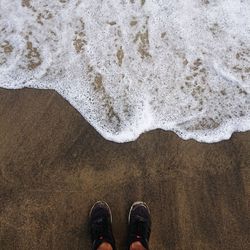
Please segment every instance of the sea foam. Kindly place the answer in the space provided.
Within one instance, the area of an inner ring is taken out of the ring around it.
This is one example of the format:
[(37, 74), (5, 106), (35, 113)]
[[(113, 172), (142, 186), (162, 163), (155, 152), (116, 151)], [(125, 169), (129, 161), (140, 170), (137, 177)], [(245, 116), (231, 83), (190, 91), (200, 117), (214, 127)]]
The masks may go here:
[(17, 89), (26, 87), (44, 89), (54, 89), (66, 99), (107, 139), (119, 142), (135, 140), (141, 133), (158, 128), (175, 131), (179, 136), (185, 139), (191, 138), (205, 142), (214, 142), (229, 138), (234, 131), (245, 131), (250, 129), (250, 0), (104, 0), (0, 0), (0, 87)]

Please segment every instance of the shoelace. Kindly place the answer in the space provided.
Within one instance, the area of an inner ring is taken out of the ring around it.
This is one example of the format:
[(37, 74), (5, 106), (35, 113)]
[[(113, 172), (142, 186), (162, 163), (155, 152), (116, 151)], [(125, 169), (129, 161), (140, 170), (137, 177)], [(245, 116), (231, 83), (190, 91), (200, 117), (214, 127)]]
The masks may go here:
[(138, 218), (138, 220), (133, 224), (132, 228), (131, 232), (132, 230), (132, 235), (137, 238), (142, 238), (140, 237), (147, 238), (149, 234), (147, 224), (146, 226), (147, 222), (148, 221), (146, 221), (142, 218)]
[(108, 228), (108, 224), (107, 220), (106, 220), (102, 218), (103, 219), (100, 219), (96, 220), (92, 227), (92, 231), (96, 238), (101, 239), (106, 236), (107, 236)]

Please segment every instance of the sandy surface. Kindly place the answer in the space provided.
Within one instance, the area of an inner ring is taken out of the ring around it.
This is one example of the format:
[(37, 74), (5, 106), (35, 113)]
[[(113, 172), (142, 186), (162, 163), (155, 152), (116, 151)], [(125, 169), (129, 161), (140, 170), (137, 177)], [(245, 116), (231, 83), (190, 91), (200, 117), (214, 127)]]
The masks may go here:
[(117, 144), (105, 140), (64, 100), (55, 92), (27, 89), (14, 91), (0, 89), (0, 229), (0, 249), (90, 249), (87, 221), (88, 211), (95, 200), (104, 199), (109, 203), (113, 212), (114, 231), (119, 249), (125, 249), (127, 214), (132, 202), (139, 199), (147, 202), (151, 208), (153, 224), (151, 242), (151, 250), (175, 249), (238, 249), (249, 249), (250, 229), (250, 132), (234, 134), (231, 140), (213, 144), (203, 144), (193, 141), (183, 141), (173, 133), (158, 130), (142, 135), (135, 143)]

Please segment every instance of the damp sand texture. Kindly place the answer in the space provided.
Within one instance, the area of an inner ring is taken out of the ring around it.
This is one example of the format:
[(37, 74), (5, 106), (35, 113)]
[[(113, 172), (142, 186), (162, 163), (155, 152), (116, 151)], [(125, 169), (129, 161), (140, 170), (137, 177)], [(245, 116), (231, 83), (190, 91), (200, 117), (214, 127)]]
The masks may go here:
[(54, 91), (28, 89), (12, 91), (0, 89), (0, 232), (0, 250), (49, 250), (54, 249), (69, 250), (91, 250), (87, 219), (90, 208), (96, 200), (103, 199), (109, 203), (113, 212), (113, 228), (119, 250), (125, 250), (127, 219), (130, 205), (136, 200), (145, 200), (150, 207), (153, 222), (150, 246), (152, 250), (249, 250), (250, 220), (250, 170), (250, 132), (235, 133), (230, 140), (212, 144), (199, 143), (192, 140), (184, 141), (172, 132), (157, 130), (144, 134), (135, 142), (120, 144), (107, 141), (91, 126), (85, 121), (79, 113)]

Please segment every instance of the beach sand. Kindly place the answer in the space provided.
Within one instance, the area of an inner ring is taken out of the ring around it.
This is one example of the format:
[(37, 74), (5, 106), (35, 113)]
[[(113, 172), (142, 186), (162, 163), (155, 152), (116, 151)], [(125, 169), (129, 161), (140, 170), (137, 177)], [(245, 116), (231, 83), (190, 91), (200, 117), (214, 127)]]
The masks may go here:
[(113, 212), (113, 228), (119, 249), (125, 249), (126, 237), (127, 215), (131, 204), (137, 200), (145, 200), (151, 209), (153, 223), (150, 245), (152, 250), (179, 249), (226, 249), (249, 249), (250, 227), (250, 132), (234, 134), (230, 140), (214, 144), (203, 144), (192, 140), (184, 141), (172, 132), (157, 130), (141, 135), (138, 141), (122, 144), (105, 141), (84, 119), (79, 113), (54, 91), (28, 89), (18, 90), (10, 90), (0, 89), (0, 212), (0, 249), (32, 249), (36, 250), (53, 249), (91, 249), (88, 231), (88, 212), (95, 200), (104, 200), (108, 202)]

